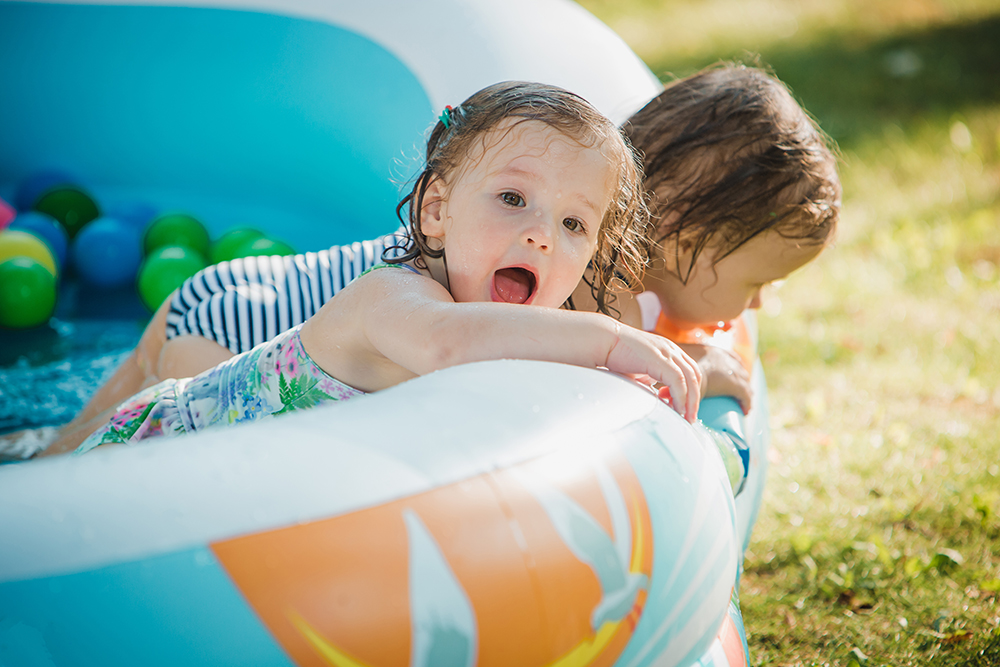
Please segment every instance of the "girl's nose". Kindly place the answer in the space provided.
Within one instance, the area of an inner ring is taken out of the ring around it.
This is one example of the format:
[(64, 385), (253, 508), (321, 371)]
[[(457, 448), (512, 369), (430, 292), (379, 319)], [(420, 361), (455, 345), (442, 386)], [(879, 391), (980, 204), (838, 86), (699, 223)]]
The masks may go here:
[(553, 246), (553, 238), (552, 225), (544, 221), (542, 217), (536, 219), (535, 224), (529, 225), (522, 234), (522, 242), (529, 246), (533, 246), (545, 253), (551, 253)]

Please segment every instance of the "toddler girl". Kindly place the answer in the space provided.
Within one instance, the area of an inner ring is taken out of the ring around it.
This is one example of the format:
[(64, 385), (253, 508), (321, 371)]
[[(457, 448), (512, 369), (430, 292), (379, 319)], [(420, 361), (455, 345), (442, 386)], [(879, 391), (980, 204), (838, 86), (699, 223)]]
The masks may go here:
[(633, 155), (615, 127), (581, 98), (555, 87), (509, 81), (484, 89), (442, 116), (429, 138), (425, 168), (400, 206), (409, 208), (409, 241), (401, 255), (354, 280), (306, 322), (193, 378), (163, 381), (124, 402), (110, 422), (87, 438), (78, 452), (109, 442), (128, 442), (155, 435), (177, 435), (213, 425), (247, 421), (383, 389), (428, 372), (478, 360), (520, 358), (602, 367), (667, 387), (674, 407), (689, 420), (695, 420), (700, 394), (700, 372), (692, 360), (667, 339), (627, 327), (601, 314), (560, 310), (592, 260), (598, 285), (602, 285), (614, 264), (623, 275), (637, 276), (641, 270), (645, 218), (640, 173)]

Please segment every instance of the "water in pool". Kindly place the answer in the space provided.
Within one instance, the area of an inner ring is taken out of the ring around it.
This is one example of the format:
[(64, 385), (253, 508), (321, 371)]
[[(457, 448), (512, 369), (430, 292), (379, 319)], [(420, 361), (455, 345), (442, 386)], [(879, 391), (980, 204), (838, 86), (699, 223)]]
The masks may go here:
[(71, 420), (101, 384), (115, 369), (137, 343), (149, 316), (131, 288), (90, 294), (76, 283), (70, 282), (61, 289), (56, 313), (46, 325), (24, 330), (0, 329), (0, 435), (19, 430), (61, 425)]

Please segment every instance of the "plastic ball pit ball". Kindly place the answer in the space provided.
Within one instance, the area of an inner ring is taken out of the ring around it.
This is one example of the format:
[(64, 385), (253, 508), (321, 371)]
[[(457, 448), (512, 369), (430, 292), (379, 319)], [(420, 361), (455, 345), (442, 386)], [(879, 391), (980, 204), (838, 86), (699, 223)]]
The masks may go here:
[(65, 265), (68, 248), (68, 236), (64, 228), (53, 218), (46, 214), (34, 211), (28, 211), (17, 216), (10, 225), (9, 229), (30, 233), (41, 239), (47, 243), (60, 268)]
[(51, 271), (33, 258), (27, 257), (17, 257), (0, 262), (0, 326), (11, 328), (29, 328), (45, 323), (51, 316), (54, 310), (56, 299), (56, 279)]
[(210, 254), (210, 262), (214, 264), (234, 259), (240, 256), (237, 253), (241, 247), (263, 237), (263, 233), (253, 228), (237, 228), (228, 231), (221, 236), (212, 246)]
[(19, 257), (27, 257), (37, 262), (41, 265), (55, 277), (58, 271), (55, 258), (47, 243), (35, 235), (25, 231), (8, 229), (0, 233), (0, 262)]
[(108, 288), (130, 284), (135, 278), (142, 259), (140, 235), (132, 226), (113, 218), (103, 217), (88, 223), (77, 235), (73, 242), (72, 255), (74, 267), (83, 280), (93, 285)]
[(104, 215), (135, 227), (141, 233), (158, 215), (158, 209), (150, 204), (140, 201), (124, 201), (104, 205)]
[(146, 257), (138, 271), (137, 288), (140, 296), (144, 303), (151, 311), (155, 311), (172, 292), (179, 287), (182, 283), (207, 265), (203, 256), (195, 250), (181, 246), (164, 246), (155, 250)]
[(261, 237), (261, 238), (250, 240), (240, 245), (236, 250), (236, 257), (260, 256), (281, 255), (295, 255), (295, 250), (283, 242)]
[(16, 215), (16, 211), (13, 206), (12, 206), (4, 200), (0, 198), (0, 231), (6, 227), (12, 222)]
[(206, 259), (209, 254), (210, 241), (208, 232), (202, 223), (192, 216), (184, 214), (167, 214), (155, 219), (146, 230), (143, 243), (145, 252), (148, 255), (158, 248), (166, 246), (183, 246), (199, 253)]
[(97, 205), (92, 198), (80, 189), (73, 187), (60, 187), (47, 192), (38, 199), (34, 206), (35, 210), (50, 215), (62, 224), (71, 239), (78, 233), (81, 228), (89, 222), (99, 217), (100, 213)]

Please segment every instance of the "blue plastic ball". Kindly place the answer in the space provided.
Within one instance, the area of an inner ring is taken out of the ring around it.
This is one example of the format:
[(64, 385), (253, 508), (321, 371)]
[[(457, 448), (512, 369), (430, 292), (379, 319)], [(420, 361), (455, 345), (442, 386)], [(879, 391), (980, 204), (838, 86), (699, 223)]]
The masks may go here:
[(102, 287), (116, 287), (129, 284), (134, 280), (142, 258), (140, 233), (130, 225), (110, 217), (103, 217), (86, 224), (74, 238), (71, 251), (73, 264), (81, 278), (91, 284)]
[(65, 230), (55, 219), (48, 215), (38, 212), (30, 211), (19, 214), (10, 225), (10, 229), (14, 229), (29, 232), (42, 239), (49, 247), (57, 261), (59, 267), (63, 267), (66, 261), (68, 246), (68, 236)]
[(14, 205), (20, 211), (30, 211), (43, 194), (54, 187), (76, 183), (77, 179), (70, 173), (59, 170), (52, 169), (34, 172), (20, 182), (15, 192)]
[(159, 215), (159, 211), (155, 206), (141, 201), (125, 201), (108, 204), (104, 209), (104, 216), (117, 219), (134, 227), (141, 232)]

